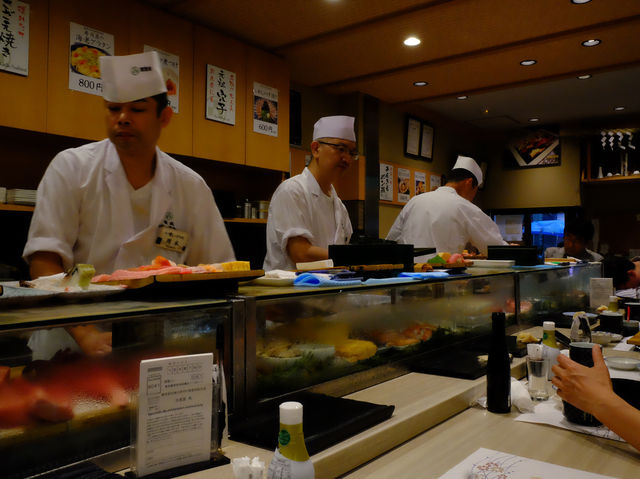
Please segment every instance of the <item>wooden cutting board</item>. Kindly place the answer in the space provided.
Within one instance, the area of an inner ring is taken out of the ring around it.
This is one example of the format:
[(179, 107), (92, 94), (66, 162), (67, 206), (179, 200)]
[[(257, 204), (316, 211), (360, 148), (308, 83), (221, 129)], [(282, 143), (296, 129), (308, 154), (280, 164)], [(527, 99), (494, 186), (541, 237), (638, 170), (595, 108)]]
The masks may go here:
[(102, 282), (97, 284), (118, 285), (125, 285), (129, 289), (138, 289), (156, 283), (171, 283), (182, 284), (192, 282), (197, 282), (208, 281), (213, 282), (227, 280), (247, 281), (264, 275), (264, 270), (249, 270), (247, 271), (235, 271), (207, 273), (171, 274), (155, 275), (144, 278)]

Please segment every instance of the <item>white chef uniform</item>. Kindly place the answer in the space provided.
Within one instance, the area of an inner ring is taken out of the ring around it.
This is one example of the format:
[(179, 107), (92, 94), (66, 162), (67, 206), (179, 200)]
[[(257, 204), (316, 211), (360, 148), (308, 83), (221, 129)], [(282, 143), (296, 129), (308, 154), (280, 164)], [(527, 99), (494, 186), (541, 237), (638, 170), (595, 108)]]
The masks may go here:
[[(438, 252), (461, 253), (468, 241), (474, 245), (481, 253), (486, 254), (488, 245), (503, 245), (507, 243), (502, 239), (498, 226), (479, 208), (471, 202), (460, 196), (452, 187), (443, 186), (434, 191), (417, 195), (408, 202), (400, 213), (387, 236), (387, 240), (393, 240), (403, 244), (412, 244), (416, 247), (435, 247)], [(419, 257), (415, 260), (424, 259)]]
[[(416, 247), (435, 247), (438, 252), (459, 253), (463, 251), (467, 243), (471, 243), (483, 254), (487, 254), (487, 245), (504, 245), (508, 244), (502, 239), (498, 226), (474, 204), (458, 194), (453, 187), (443, 186), (434, 191), (417, 195), (408, 202), (400, 213), (386, 238), (404, 244), (412, 244)], [(458, 156), (453, 169), (465, 169), (474, 175), (479, 186), (483, 181), (483, 173), (478, 164), (470, 157)], [(421, 261), (427, 260), (430, 256), (426, 255), (414, 259)]]
[(267, 229), (267, 252), (263, 268), (267, 271), (278, 269), (289, 270), (296, 268), (287, 253), (287, 243), (290, 238), (302, 236), (315, 246), (327, 248), (329, 244), (347, 244), (353, 231), (346, 208), (332, 186), (330, 198), (323, 192), (313, 174), (306, 167), (302, 173), (291, 178), (280, 184), (270, 201)]
[[(199, 175), (156, 148), (156, 167), (152, 185), (150, 216), (146, 228), (141, 231), (135, 231), (129, 191), (130, 186), (114, 145), (108, 139), (60, 152), (50, 164), (38, 188), (36, 206), (24, 252), (25, 258), (38, 251), (48, 251), (60, 254), (65, 270), (78, 263), (93, 264), (97, 273), (110, 273), (117, 269), (149, 264), (158, 254), (178, 263), (193, 265), (234, 260), (234, 253), (221, 216), (207, 185)], [(167, 250), (156, 245), (158, 229), (162, 224), (189, 233), (185, 251), (180, 252)]]

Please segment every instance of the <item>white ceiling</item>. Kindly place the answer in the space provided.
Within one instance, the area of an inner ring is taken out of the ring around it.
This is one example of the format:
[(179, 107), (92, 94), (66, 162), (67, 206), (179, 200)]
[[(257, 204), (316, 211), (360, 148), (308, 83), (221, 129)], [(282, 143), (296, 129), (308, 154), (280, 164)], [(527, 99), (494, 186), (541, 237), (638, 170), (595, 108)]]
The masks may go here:
[[(144, 0), (150, 4), (286, 58), (294, 82), (323, 89), (332, 94), (363, 92), (395, 105), (417, 105), (457, 120), (488, 128), (502, 129), (530, 125), (528, 118), (539, 117), (542, 124), (621, 116), (638, 119), (640, 111), (640, 0), (596, 0), (577, 6), (569, 0), (176, 0)], [(418, 36), (423, 42), (413, 49), (403, 45), (402, 40), (410, 35)], [(601, 45), (589, 48), (581, 47), (581, 42), (591, 38), (602, 39)], [(528, 58), (537, 59), (537, 65), (523, 68), (518, 62)], [(592, 79), (579, 82), (575, 76), (592, 72)], [(429, 86), (415, 87), (413, 81), (426, 80)], [(612, 110), (618, 104), (627, 107), (621, 114)], [(467, 101), (455, 100), (461, 94), (469, 94)]]

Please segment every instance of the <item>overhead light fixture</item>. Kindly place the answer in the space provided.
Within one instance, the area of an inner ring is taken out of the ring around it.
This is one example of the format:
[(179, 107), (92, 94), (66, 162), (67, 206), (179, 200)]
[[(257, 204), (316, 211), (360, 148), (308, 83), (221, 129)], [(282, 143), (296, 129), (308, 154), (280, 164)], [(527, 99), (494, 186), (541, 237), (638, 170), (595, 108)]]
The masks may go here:
[(468, 95), (461, 95), (456, 98), (459, 100), (465, 100), (469, 98)]
[(571, 0), (571, 3), (576, 4), (585, 4), (590, 2), (592, 0)]
[(618, 106), (613, 108), (615, 109), (613, 110), (618, 111), (623, 111), (625, 108), (625, 106)]
[(520, 63), (520, 65), (525, 66), (529, 66), (533, 65), (537, 63), (537, 61), (532, 59), (528, 59), (526, 60), (522, 60)]
[(428, 82), (424, 81), (417, 81), (412, 84), (415, 86), (416, 86), (420, 87), (428, 85)]
[(537, 122), (541, 119), (535, 117), (533, 118), (529, 118), (528, 121), (531, 122)]
[(416, 37), (411, 36), (411, 37), (406, 38), (403, 43), (407, 46), (416, 46), (420, 44), (421, 42), (421, 40)]
[(597, 39), (590, 39), (582, 42), (582, 46), (589, 47), (591, 47), (599, 45), (601, 42), (601, 40)]
[(590, 74), (586, 74), (575, 77), (578, 78), (576, 79), (583, 80), (589, 79), (593, 76)]

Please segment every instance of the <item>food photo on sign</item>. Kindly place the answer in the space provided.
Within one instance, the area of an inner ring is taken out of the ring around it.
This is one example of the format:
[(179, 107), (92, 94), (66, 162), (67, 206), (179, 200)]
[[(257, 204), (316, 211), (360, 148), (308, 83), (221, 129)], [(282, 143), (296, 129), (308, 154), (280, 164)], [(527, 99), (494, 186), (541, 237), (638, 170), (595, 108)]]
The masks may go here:
[(508, 147), (510, 154), (505, 155), (505, 166), (509, 166), (517, 168), (556, 166), (560, 165), (560, 139), (557, 133), (547, 130), (531, 131), (510, 141)]

